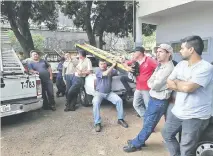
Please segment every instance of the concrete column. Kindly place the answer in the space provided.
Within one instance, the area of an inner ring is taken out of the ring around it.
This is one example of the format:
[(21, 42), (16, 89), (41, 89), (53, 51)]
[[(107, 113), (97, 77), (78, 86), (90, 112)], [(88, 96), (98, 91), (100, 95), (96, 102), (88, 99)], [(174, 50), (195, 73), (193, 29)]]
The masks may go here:
[(135, 33), (136, 37), (135, 42), (135, 46), (142, 46), (142, 20), (136, 16), (136, 23), (135, 21), (136, 25), (135, 27), (136, 27)]

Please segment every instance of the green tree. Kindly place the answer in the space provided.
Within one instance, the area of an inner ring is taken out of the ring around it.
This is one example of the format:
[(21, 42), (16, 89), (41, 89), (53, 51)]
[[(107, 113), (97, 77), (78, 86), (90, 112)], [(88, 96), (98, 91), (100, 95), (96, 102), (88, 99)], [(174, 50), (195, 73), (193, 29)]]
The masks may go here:
[[(45, 40), (43, 36), (39, 34), (32, 34), (32, 39), (34, 44), (34, 48), (37, 49), (41, 50), (41, 52), (44, 48), (44, 40)], [(24, 51), (23, 50), (15, 35), (11, 29), (8, 33), (9, 39), (12, 45), (12, 47), (16, 50), (14, 51), (20, 52)]]
[[(118, 1), (69, 1), (65, 2), (58, 2), (61, 6), (61, 11), (71, 19), (73, 19), (74, 24), (78, 27), (82, 28), (86, 31), (90, 44), (96, 46), (96, 43), (95, 36), (99, 36), (99, 46), (101, 49), (104, 44), (105, 44), (103, 40), (103, 33), (105, 32), (109, 33), (113, 33), (117, 36), (121, 37), (128, 36), (129, 32), (132, 32), (133, 28), (133, 4), (132, 2)], [(148, 32), (150, 35), (150, 31), (152, 34), (152, 29), (148, 29), (151, 27), (145, 24), (144, 30), (143, 34), (144, 33)], [(136, 8), (137, 3), (133, 3), (136, 5), (134, 7)]]
[(39, 25), (43, 22), (50, 30), (53, 30), (57, 28), (57, 22), (58, 12), (56, 6), (56, 2), (54, 1), (18, 1), (12, 0), (14, 1), (2, 1), (1, 4), (1, 14), (4, 20), (7, 20), (10, 24), (11, 28), (20, 44), (23, 50), (25, 56), (29, 57), (29, 51), (35, 48), (30, 30), (30, 26), (29, 21), (38, 25)]

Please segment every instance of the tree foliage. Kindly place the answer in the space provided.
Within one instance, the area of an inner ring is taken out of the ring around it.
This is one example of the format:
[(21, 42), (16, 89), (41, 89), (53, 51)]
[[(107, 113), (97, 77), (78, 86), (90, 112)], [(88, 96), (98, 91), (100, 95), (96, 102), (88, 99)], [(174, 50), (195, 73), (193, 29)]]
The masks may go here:
[[(37, 49), (41, 50), (41, 52), (44, 48), (44, 40), (45, 40), (43, 36), (39, 34), (32, 34), (32, 39), (34, 44), (34, 48)], [(22, 52), (22, 48), (15, 35), (11, 29), (8, 33), (9, 39), (12, 45), (12, 46), (16, 52)]]
[[(132, 32), (133, 28), (133, 4), (135, 8), (137, 4), (138, 3), (131, 3), (133, 2), (127, 1), (68, 1), (66, 2), (60, 2), (61, 7), (61, 11), (71, 19), (73, 19), (74, 24), (78, 27), (80, 27), (87, 32), (88, 37), (90, 44), (95, 45), (96, 45), (95, 36), (99, 36), (99, 47), (102, 48), (104, 42), (102, 39), (104, 31), (105, 32), (109, 33), (113, 33), (117, 36), (121, 37), (128, 36), (129, 32)], [(145, 26), (143, 27), (144, 33), (148, 35), (152, 34), (152, 33), (155, 28), (152, 26), (144, 24)]]
[[(13, 0), (15, 1), (2, 1), (1, 4), (1, 12), (3, 19), (9, 22), (12, 30), (13, 31), (21, 46), (26, 56), (29, 56), (29, 51), (33, 49), (34, 49), (34, 45), (32, 37), (30, 31), (30, 24), (35, 24), (39, 25), (43, 23), (51, 30), (53, 30), (57, 28), (57, 22), (58, 12), (56, 6), (56, 2), (54, 1), (17, 1)], [(31, 23), (28, 22), (31, 21)]]

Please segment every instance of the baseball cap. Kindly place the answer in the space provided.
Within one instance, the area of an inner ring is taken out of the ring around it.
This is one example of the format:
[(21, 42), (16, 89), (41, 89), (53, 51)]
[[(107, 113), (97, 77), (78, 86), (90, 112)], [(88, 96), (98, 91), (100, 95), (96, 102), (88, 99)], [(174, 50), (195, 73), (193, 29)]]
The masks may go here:
[(161, 45), (157, 46), (154, 48), (155, 52), (156, 52), (158, 48), (164, 49), (165, 50), (170, 53), (171, 53), (172, 56), (173, 54), (173, 48), (168, 44), (159, 44)]
[(143, 53), (145, 52), (145, 48), (143, 47), (135, 47), (134, 52), (137, 51), (139, 51)]

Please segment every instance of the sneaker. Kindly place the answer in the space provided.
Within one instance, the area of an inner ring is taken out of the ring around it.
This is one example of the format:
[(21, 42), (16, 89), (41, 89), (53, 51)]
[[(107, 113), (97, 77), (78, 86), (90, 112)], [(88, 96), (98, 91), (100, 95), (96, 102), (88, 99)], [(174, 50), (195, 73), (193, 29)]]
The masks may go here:
[(122, 119), (119, 119), (117, 123), (121, 125), (122, 127), (127, 128), (128, 128), (128, 124)]
[(101, 124), (99, 123), (95, 125), (95, 130), (96, 132), (100, 132), (101, 130)]
[(50, 108), (52, 111), (56, 111), (56, 107), (55, 106), (51, 106)]

